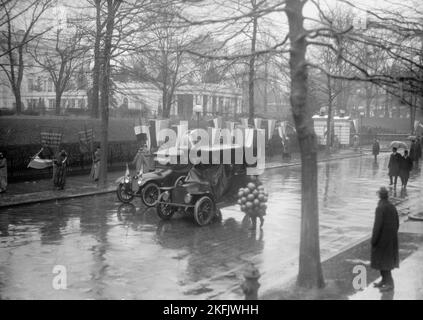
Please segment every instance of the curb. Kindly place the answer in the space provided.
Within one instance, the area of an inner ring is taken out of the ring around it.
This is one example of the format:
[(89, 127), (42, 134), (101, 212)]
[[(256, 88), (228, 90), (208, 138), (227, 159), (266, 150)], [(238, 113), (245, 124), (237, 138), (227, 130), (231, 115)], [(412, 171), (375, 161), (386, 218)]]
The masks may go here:
[[(12, 202), (5, 204), (0, 204), (0, 209), (17, 206), (51, 201), (58, 200), (62, 200), (83, 197), (110, 193), (115, 192), (116, 189), (115, 186), (110, 186), (104, 189), (92, 191), (81, 193), (62, 195), (43, 199), (31, 199), (20, 201)], [(364, 153), (359, 154), (348, 155), (331, 158), (325, 159), (317, 160), (317, 163), (322, 162), (327, 162), (336, 160), (340, 160), (350, 158), (355, 158), (360, 157), (368, 154)], [(287, 167), (297, 166), (301, 165), (301, 162), (294, 162), (292, 163), (286, 163), (276, 164), (272, 166), (267, 167), (264, 169), (271, 169)]]

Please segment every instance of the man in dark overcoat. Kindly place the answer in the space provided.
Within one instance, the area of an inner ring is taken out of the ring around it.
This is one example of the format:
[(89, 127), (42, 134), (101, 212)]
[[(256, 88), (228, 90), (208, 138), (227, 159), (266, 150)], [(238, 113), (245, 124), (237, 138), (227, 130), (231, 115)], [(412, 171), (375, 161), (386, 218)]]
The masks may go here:
[(398, 153), (397, 152), (397, 148), (393, 146), (392, 151), (393, 151), (390, 157), (388, 165), (390, 181), (390, 185), (394, 184), (394, 187), (396, 187), (398, 177), (400, 173), (400, 165), (402, 158), (402, 156)]
[(406, 188), (410, 174), (410, 170), (411, 171), (413, 166), (413, 162), (409, 156), (408, 154), (408, 150), (405, 150), (404, 153), (400, 166), (400, 176), (402, 184), (402, 187)]
[(380, 288), (381, 291), (389, 291), (394, 289), (394, 282), (391, 274), (391, 270), (399, 267), (398, 231), (399, 225), (399, 220), (397, 211), (395, 207), (388, 199), (388, 192), (386, 188), (382, 187), (378, 192), (380, 200), (376, 209), (373, 229), (371, 241), (371, 267), (380, 271), (382, 278), (380, 282), (374, 284), (374, 286)]
[(374, 161), (377, 162), (377, 157), (380, 151), (380, 145), (378, 139), (375, 138), (373, 144), (372, 148), (372, 152), (374, 156)]

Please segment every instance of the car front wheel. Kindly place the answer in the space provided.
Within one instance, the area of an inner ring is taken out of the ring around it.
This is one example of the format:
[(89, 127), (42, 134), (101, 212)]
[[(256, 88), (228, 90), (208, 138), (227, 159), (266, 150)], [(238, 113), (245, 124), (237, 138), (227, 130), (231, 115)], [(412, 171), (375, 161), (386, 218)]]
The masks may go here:
[(127, 188), (124, 183), (119, 183), (119, 184), (116, 191), (118, 199), (123, 203), (129, 203), (133, 200), (134, 196), (133, 194), (128, 192), (127, 189)]
[(215, 215), (215, 211), (214, 204), (211, 198), (207, 196), (202, 196), (196, 203), (194, 209), (194, 218), (198, 225), (203, 226), (209, 224), (212, 220)]
[(162, 199), (160, 197), (156, 206), (158, 216), (163, 220), (168, 220), (172, 217), (175, 212), (175, 208), (170, 204), (171, 200), (170, 197), (166, 200), (164, 200)]
[(142, 188), (142, 200), (145, 205), (149, 207), (151, 207), (155, 206), (158, 200), (160, 194), (160, 190), (158, 185), (155, 183), (148, 183), (147, 185)]

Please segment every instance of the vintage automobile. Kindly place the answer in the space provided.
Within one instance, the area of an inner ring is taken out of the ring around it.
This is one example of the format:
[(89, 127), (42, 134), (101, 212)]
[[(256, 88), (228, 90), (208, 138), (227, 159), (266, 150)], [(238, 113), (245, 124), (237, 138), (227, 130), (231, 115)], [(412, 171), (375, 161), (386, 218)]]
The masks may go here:
[(230, 164), (214, 165), (199, 164), (192, 167), (185, 178), (184, 182), (170, 187), (164, 187), (160, 188), (161, 193), (156, 205), (157, 213), (160, 218), (164, 220), (168, 220), (177, 212), (185, 213), (193, 216), (197, 224), (201, 226), (207, 225), (215, 219), (220, 219), (221, 215), (218, 205), (229, 199), (230, 196), (236, 194), (235, 190), (240, 186), (246, 183), (245, 167)]
[(184, 180), (191, 166), (189, 165), (173, 165), (171, 166), (164, 166), (152, 172), (142, 173), (141, 172), (131, 177), (128, 171), (125, 175), (119, 178), (116, 182), (118, 185), (116, 191), (118, 199), (124, 203), (129, 203), (136, 197), (140, 197), (142, 201), (146, 206), (151, 207), (155, 206), (160, 194), (160, 188), (166, 186), (175, 186), (181, 184)]

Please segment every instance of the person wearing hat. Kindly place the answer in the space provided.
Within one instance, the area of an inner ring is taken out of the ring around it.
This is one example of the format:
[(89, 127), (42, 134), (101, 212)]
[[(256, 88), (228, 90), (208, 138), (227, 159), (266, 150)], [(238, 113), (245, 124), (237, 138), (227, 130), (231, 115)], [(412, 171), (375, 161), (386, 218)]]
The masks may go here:
[(414, 164), (417, 165), (418, 159), (418, 152), (417, 147), (416, 140), (413, 139), (411, 143), (409, 155)]
[(400, 166), (400, 176), (403, 188), (406, 188), (410, 174), (410, 170), (411, 171), (413, 166), (413, 162), (409, 156), (408, 154), (408, 150), (406, 150), (404, 151), (404, 155), (402, 158)]
[(99, 178), (100, 168), (100, 164), (101, 154), (100, 147), (99, 145), (96, 149), (96, 150), (93, 155), (93, 160), (90, 176), (95, 182), (97, 182)]
[(0, 152), (0, 193), (2, 193), (6, 192), (7, 186), (7, 161), (3, 154), (3, 153)]
[(398, 213), (394, 205), (389, 202), (388, 195), (388, 190), (382, 186), (378, 192), (379, 198), (378, 205), (376, 209), (371, 241), (371, 266), (372, 268), (380, 271), (382, 280), (373, 285), (383, 291), (389, 291), (394, 289), (394, 282), (392, 277), (391, 270), (395, 268), (399, 268), (399, 260), (398, 237), (399, 222)]
[(54, 187), (59, 190), (63, 190), (66, 182), (66, 168), (67, 158), (68, 156), (65, 150), (61, 150), (58, 154), (53, 163), (56, 168), (53, 178)]
[(390, 157), (388, 165), (390, 181), (390, 185), (394, 184), (394, 187), (396, 187), (398, 177), (400, 173), (400, 165), (402, 160), (402, 156), (398, 153), (397, 152), (397, 148), (393, 146), (392, 151), (392, 155), (391, 153)]
[(375, 138), (372, 146), (372, 153), (374, 156), (374, 162), (377, 162), (377, 157), (380, 152), (380, 144), (377, 138)]

